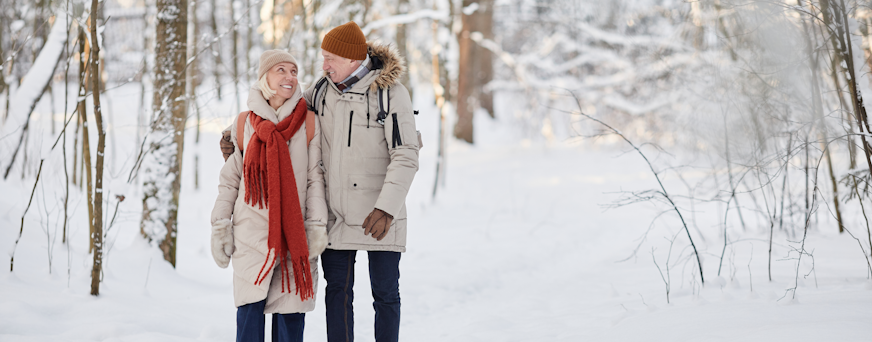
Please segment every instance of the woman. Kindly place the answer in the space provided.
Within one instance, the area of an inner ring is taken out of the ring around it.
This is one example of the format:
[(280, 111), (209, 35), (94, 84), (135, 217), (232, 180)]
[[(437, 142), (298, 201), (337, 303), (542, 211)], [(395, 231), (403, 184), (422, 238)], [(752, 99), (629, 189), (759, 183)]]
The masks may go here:
[(241, 113), (231, 127), (231, 138), (236, 148), (221, 170), (219, 180), (219, 192), (211, 217), (213, 258), (220, 267), (226, 268), (232, 257), (233, 267), (234, 302), (237, 307), (237, 341), (264, 341), (264, 313), (272, 313), (272, 341), (302, 341), (305, 313), (314, 309), (318, 275), (317, 258), (327, 245), (326, 225), (327, 219), (323, 172), (319, 166), (321, 157), (320, 128), (314, 116), (306, 120), (306, 107), (297, 79), (297, 62), (289, 53), (278, 50), (268, 50), (260, 58), (257, 85), (250, 90), (247, 104), (250, 111)]

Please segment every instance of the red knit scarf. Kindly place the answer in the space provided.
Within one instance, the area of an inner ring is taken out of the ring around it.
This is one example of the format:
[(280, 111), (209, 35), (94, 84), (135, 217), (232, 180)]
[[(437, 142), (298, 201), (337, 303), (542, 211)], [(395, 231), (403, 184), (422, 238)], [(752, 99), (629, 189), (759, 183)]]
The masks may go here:
[[(245, 202), (253, 206), (259, 204), (262, 210), (267, 205), (269, 228), (267, 257), (255, 281), (255, 285), (262, 283), (278, 259), (280, 264), (283, 293), (286, 287), (290, 293), (290, 276), (287, 264), (291, 263), (297, 292), (303, 301), (314, 297), (313, 283), (308, 260), (308, 249), (303, 216), (300, 205), (294, 173), (287, 142), (301, 127), (306, 117), (306, 107), (305, 100), (300, 100), (291, 114), (276, 125), (250, 112), (249, 117), (254, 130), (244, 153)], [(271, 263), (269, 254), (273, 255)]]

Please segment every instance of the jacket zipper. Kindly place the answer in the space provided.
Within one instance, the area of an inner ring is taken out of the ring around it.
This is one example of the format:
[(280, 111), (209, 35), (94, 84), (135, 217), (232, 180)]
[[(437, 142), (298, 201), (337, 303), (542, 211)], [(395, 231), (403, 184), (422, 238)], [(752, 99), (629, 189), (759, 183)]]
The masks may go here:
[(351, 135), (352, 131), (353, 115), (353, 111), (351, 111), (350, 114), (349, 124), (348, 141), (348, 147), (352, 146), (351, 145)]

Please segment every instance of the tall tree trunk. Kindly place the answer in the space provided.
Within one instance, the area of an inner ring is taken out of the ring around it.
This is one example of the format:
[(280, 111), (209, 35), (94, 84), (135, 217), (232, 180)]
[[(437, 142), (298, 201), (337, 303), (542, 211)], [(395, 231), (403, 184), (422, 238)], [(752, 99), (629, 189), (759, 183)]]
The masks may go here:
[[(189, 3), (190, 7), (187, 16), (188, 25), (186, 29), (188, 34), (187, 38), (186, 61), (191, 61), (185, 70), (186, 84), (185, 82), (186, 99), (187, 101), (185, 106), (187, 114), (185, 116), (189, 116), (193, 106), (196, 111), (195, 144), (199, 144), (200, 133), (201, 129), (200, 114), (197, 106), (195, 93), (194, 74), (196, 57), (196, 42), (197, 32), (196, 34), (197, 22), (196, 15), (197, 1), (193, 1)], [(199, 188), (198, 176), (199, 170), (198, 163), (198, 152), (195, 152), (194, 165), (194, 185), (195, 189)], [(233, 11), (232, 0), (231, 1), (231, 14)]]
[(86, 177), (83, 182), (80, 178), (79, 185), (84, 187), (86, 194), (88, 210), (89, 242), (89, 253), (93, 252), (94, 248), (94, 208), (91, 166), (91, 159), (89, 139), (89, 131), (86, 108), (87, 82), (88, 72), (86, 67), (89, 62), (90, 58), (86, 53), (86, 35), (83, 27), (79, 26), (78, 34), (79, 46), (79, 71), (78, 75), (79, 79), (78, 99), (77, 103), (78, 121), (82, 128), (82, 138), (81, 157), (82, 159), (80, 177)]
[[(410, 98), (413, 98), (413, 91), (414, 89), (410, 83), (410, 74), (408, 66), (412, 63), (407, 52), (407, 28), (405, 24), (398, 24), (396, 28), (396, 44), (400, 55), (406, 60), (407, 72), (403, 73), (400, 80), (401, 84), (403, 84), (409, 92)], [(398, 9), (397, 14), (404, 14), (408, 13), (409, 7), (409, 0), (399, 0)]]
[[(18, 152), (22, 149), (22, 145), (29, 136), (28, 132), (31, 116), (36, 106), (51, 82), (52, 76), (63, 54), (63, 47), (66, 43), (67, 37), (67, 26), (60, 21), (56, 21), (52, 27), (50, 37), (51, 41), (46, 48), (42, 49), (34, 62), (37, 67), (31, 68), (26, 73), (27, 77), (23, 83), (19, 83), (16, 93), (16, 101), (11, 111), (14, 114), (24, 116), (24, 126), (17, 146), (12, 153), (11, 159), (4, 175), (4, 179), (8, 177), (10, 171), (15, 162)], [(26, 170), (27, 149), (25, 144), (25, 161), (22, 166), (22, 171)]]
[(231, 37), (232, 43), (231, 56), (232, 68), (231, 68), (234, 87), (234, 91), (236, 102), (236, 108), (235, 112), (240, 112), (239, 74), (238, 65), (238, 28), (235, 7), (234, 5), (235, 1), (231, 0), (230, 3), (230, 8), (232, 31)]
[[(843, 0), (839, 4), (835, 4), (828, 0), (820, 0), (820, 7), (821, 15), (825, 25), (835, 29), (837, 36), (831, 39), (834, 49), (834, 54), (838, 54), (841, 61), (841, 65), (850, 91), (853, 108), (854, 113), (861, 133), (870, 133), (866, 112), (862, 97), (857, 86), (852, 49), (852, 43), (847, 30), (847, 15), (845, 11), (845, 4)], [(865, 135), (860, 135), (870, 174), (872, 174), (872, 147), (868, 143)]]
[[(492, 92), (484, 88), (493, 80), (493, 52), (474, 43), (473, 49), (474, 63), (475, 93), (477, 96), (479, 106), (488, 112), (491, 118), (494, 118), (493, 97)], [(484, 39), (493, 40), (493, 14), (494, 0), (480, 0), (478, 10), (473, 13), (473, 20), (476, 31), (481, 33)]]
[(215, 41), (211, 44), (212, 53), (214, 62), (213, 75), (218, 98), (220, 100), (222, 99), (220, 73), (220, 67), (222, 64), (220, 38), (218, 34), (216, 15), (218, 11), (216, 0), (211, 0), (210, 22), (212, 31), (212, 36)]
[(95, 120), (98, 138), (95, 169), (94, 198), (94, 230), (92, 234), (94, 242), (93, 265), (91, 276), (91, 295), (99, 295), (99, 284), (102, 272), (103, 228), (102, 202), (105, 137), (105, 131), (103, 127), (100, 99), (101, 66), (99, 55), (100, 48), (98, 44), (97, 29), (97, 20), (98, 0), (92, 0), (90, 25), (91, 47), (90, 67)]
[[(457, 121), (454, 128), (454, 136), (469, 143), (473, 143), (473, 129), (474, 100), (473, 95), (475, 83), (474, 77), (473, 54), (474, 43), (469, 36), (474, 30), (473, 18), (461, 11), (461, 18), (462, 28), (457, 37), (459, 49), (458, 64), (457, 95), (456, 105), (457, 117)], [(475, 0), (463, 0), (462, 8), (466, 8), (475, 2)]]
[(48, 0), (38, 0), (36, 4), (33, 20), (32, 37), (37, 39), (32, 39), (31, 52), (31, 61), (35, 61), (40, 49), (45, 45), (47, 34), (45, 27), (48, 23), (48, 19), (46, 13), (47, 12)]
[(250, 76), (252, 72), (251, 53), (252, 53), (254, 37), (253, 32), (254, 20), (253, 22), (252, 17), (255, 11), (251, 11), (252, 7), (253, 7), (252, 0), (246, 0), (246, 5), (248, 9), (245, 13), (246, 13), (246, 24), (246, 48), (245, 53), (246, 67), (245, 71), (246, 83), (251, 86), (251, 80)]
[[(6, 80), (7, 68), (5, 68), (5, 61), (0, 60), (0, 93), (3, 93), (7, 88)], [(0, 59), (4, 54), (4, 49), (5, 25), (0, 25)], [(6, 10), (0, 10), (0, 19), (4, 22), (8, 22), (8, 19), (6, 17)], [(5, 122), (5, 119), (8, 114), (8, 108), (4, 112), (2, 122)], [(8, 102), (8, 93), (7, 95), (7, 104)]]
[[(73, 144), (72, 149), (73, 153), (72, 160), (72, 183), (74, 186), (78, 184), (77, 179), (78, 157), (78, 140), (79, 132), (81, 125), (81, 118), (77, 116), (75, 126), (76, 127), (73, 136)], [(78, 112), (78, 105), (77, 107), (77, 114)]]
[(819, 73), (819, 55), (815, 54), (812, 44), (812, 33), (803, 20), (803, 25), (806, 43), (806, 48), (809, 59), (811, 74), (813, 108), (816, 120), (819, 122), (819, 132), (821, 143), (830, 176), (833, 193), (834, 208), (836, 213), (839, 233), (844, 232), (844, 228), (839, 204), (838, 193), (838, 183), (836, 180), (832, 164), (832, 160), (830, 150), (828, 146), (829, 141), (826, 127), (823, 115), (823, 101), (818, 78)]
[(165, 259), (175, 267), (176, 263), (176, 246), (177, 222), (181, 176), (185, 121), (185, 77), (184, 73), (187, 44), (187, 0), (157, 0), (156, 51), (155, 72), (154, 117), (148, 143), (150, 147), (143, 163), (143, 173), (144, 191), (141, 230), (149, 240), (157, 241)]
[[(837, 73), (838, 67), (838, 59), (834, 55), (831, 59), (832, 64), (830, 67), (830, 77), (832, 78), (834, 87), (836, 90), (836, 96), (839, 102), (839, 111), (844, 114), (844, 120), (848, 123), (847, 134), (845, 138), (847, 142), (849, 155), (849, 169), (854, 169), (856, 166), (857, 154), (855, 142), (853, 122), (851, 116), (851, 112), (848, 108), (847, 102), (844, 98), (844, 94), (841, 87), (842, 87)], [(870, 67), (872, 67), (872, 59), (868, 62)]]
[(435, 198), (440, 182), (444, 182), (445, 160), (445, 112), (444, 107), (446, 101), (444, 95), (444, 88), (441, 84), (440, 79), (440, 61), (439, 54), (434, 46), (439, 46), (438, 37), (438, 31), (439, 25), (435, 20), (432, 24), (433, 28), (433, 42), (434, 48), (430, 49), (432, 61), (432, 65), (431, 80), (435, 94), (434, 95), (439, 113), (437, 152), (436, 169), (436, 175), (434, 179), (434, 184), (432, 193), (432, 197)]

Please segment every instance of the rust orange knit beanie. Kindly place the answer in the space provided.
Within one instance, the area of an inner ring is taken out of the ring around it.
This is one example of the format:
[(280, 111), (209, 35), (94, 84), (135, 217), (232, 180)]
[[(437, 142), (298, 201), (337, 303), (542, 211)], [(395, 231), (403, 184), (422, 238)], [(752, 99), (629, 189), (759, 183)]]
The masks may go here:
[(321, 48), (322, 49), (342, 57), (354, 60), (362, 60), (366, 59), (367, 49), (366, 39), (362, 31), (358, 25), (352, 21), (334, 28), (326, 34), (322, 41)]

